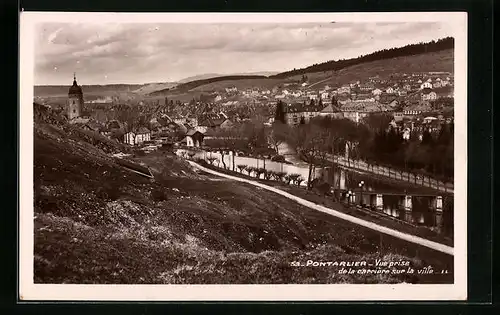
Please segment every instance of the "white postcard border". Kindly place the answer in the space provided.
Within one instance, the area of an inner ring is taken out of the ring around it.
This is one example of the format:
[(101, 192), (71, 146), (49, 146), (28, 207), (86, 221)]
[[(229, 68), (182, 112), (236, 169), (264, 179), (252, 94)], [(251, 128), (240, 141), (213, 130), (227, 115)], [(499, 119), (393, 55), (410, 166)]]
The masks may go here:
[[(19, 148), (20, 152), (19, 171), (19, 295), (21, 301), (40, 300), (53, 300), (68, 301), (72, 300), (161, 301), (315, 301), (342, 300), (346, 301), (429, 300), (465, 300), (467, 296), (467, 14), (460, 12), (323, 13), (88, 13), (66, 12), (22, 12), (20, 18), (20, 95)], [(84, 285), (62, 284), (33, 284), (34, 279), (33, 168), (33, 134), (34, 34), (38, 22), (82, 23), (97, 23), (104, 20), (110, 23), (293, 23), (320, 22), (446, 22), (453, 26), (455, 42), (455, 126), (454, 241), (454, 284), (400, 284), (394, 285), (382, 284), (282, 285)]]

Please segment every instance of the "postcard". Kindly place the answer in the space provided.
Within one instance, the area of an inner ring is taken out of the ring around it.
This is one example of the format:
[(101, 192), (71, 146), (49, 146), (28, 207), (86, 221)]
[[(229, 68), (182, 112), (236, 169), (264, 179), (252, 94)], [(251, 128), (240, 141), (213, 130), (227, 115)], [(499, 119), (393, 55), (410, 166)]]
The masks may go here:
[(467, 290), (467, 14), (458, 12), (322, 13), (134, 13), (21, 12), (20, 22), (19, 301), (28, 301), (417, 301), (466, 300)]

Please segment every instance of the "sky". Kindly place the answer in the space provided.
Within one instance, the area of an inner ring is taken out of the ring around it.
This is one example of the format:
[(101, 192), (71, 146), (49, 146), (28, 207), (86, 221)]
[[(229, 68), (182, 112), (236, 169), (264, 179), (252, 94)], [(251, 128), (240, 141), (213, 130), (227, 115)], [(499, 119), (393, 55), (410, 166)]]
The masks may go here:
[(445, 24), (435, 22), (387, 23), (282, 23), (276, 24), (262, 23), (244, 24), (240, 23), (212, 24), (175, 24), (171, 23), (137, 24), (128, 23), (102, 24), (42, 23), (38, 25), (35, 37), (35, 85), (71, 85), (74, 71), (79, 84), (138, 84), (156, 82), (174, 82), (187, 77), (209, 73), (227, 74), (272, 71), (280, 72), (308, 66), (317, 63), (344, 58), (351, 58), (383, 49), (403, 46), (407, 44), (431, 41), (452, 35), (452, 30)]

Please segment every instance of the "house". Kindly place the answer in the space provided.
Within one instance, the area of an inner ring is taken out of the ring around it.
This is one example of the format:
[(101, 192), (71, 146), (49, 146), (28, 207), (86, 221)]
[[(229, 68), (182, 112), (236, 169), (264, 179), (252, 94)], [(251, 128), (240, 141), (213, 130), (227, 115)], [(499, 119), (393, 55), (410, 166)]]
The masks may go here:
[(368, 92), (372, 91), (375, 87), (373, 83), (364, 83), (366, 84), (361, 84), (359, 87), (360, 90), (364, 92)]
[(381, 104), (377, 102), (359, 101), (356, 102), (351, 101), (344, 103), (341, 109), (343, 113), (343, 117), (351, 120), (357, 123), (361, 122), (367, 116), (372, 113), (382, 112), (386, 112), (392, 110), (391, 108), (386, 105)]
[(226, 119), (220, 124), (219, 128), (222, 129), (230, 129), (234, 127), (234, 123), (226, 117)]
[(217, 95), (214, 99), (215, 102), (218, 102), (222, 100), (222, 96), (221, 95)]
[(204, 134), (196, 130), (189, 130), (186, 134), (186, 135), (180, 142), (185, 145), (189, 147), (199, 147), (203, 145)]
[(320, 110), (323, 108), (319, 108), (319, 105), (315, 104), (296, 103), (292, 104), (288, 104), (285, 108), (285, 120), (287, 124), (292, 125), (299, 125), (302, 119), (307, 123), (310, 119), (320, 115)]
[(380, 95), (382, 94), (382, 90), (381, 90), (377, 88), (377, 89), (372, 90), (372, 94), (375, 95)]
[(319, 116), (326, 117), (324, 116), (329, 116), (335, 118), (342, 118), (344, 117), (343, 114), (335, 105), (329, 104), (319, 112)]
[(141, 127), (136, 131), (135, 144), (140, 144), (147, 141), (151, 141), (151, 133), (149, 129), (145, 127)]
[(437, 95), (436, 92), (426, 89), (422, 91), (422, 93), (421, 97), (422, 101), (432, 101), (437, 99)]
[(330, 98), (330, 93), (326, 92), (322, 92), (324, 93), (321, 93), (321, 99), (326, 99)]
[(350, 94), (351, 90), (351, 86), (349, 85), (342, 85), (341, 87), (337, 89), (337, 93), (339, 94), (346, 93), (346, 94)]
[(442, 87), (442, 83), (441, 81), (437, 81), (432, 85), (434, 89), (435, 88), (439, 88)]
[(379, 102), (384, 104), (388, 104), (392, 102), (398, 98), (398, 95), (396, 94), (388, 94), (384, 93), (380, 95), (379, 96)]
[(131, 145), (135, 145), (135, 140), (136, 134), (134, 132), (130, 131), (130, 132), (125, 133), (124, 138), (124, 143), (127, 144)]
[(394, 89), (391, 87), (389, 87), (384, 91), (388, 94), (393, 94), (394, 93)]
[(235, 93), (239, 90), (237, 88), (233, 86), (234, 87), (231, 87), (225, 88), (226, 93)]
[(151, 133), (149, 129), (144, 127), (141, 127), (136, 130), (132, 131), (130, 131), (124, 134), (124, 143), (131, 145), (138, 145), (142, 143), (147, 141), (151, 141)]
[(433, 87), (431, 82), (425, 82), (420, 85), (420, 89), (422, 89), (422, 90), (427, 88), (431, 89)]
[(409, 84), (405, 84), (403, 87), (403, 89), (407, 91), (411, 91), (412, 90), (412, 86)]
[(198, 124), (195, 129), (201, 132), (201, 133), (205, 133), (209, 130), (214, 130), (219, 129), (224, 122), (226, 127), (227, 126), (232, 122), (226, 122), (228, 119), (224, 116), (221, 114), (217, 114), (219, 115), (209, 115), (200, 120)]

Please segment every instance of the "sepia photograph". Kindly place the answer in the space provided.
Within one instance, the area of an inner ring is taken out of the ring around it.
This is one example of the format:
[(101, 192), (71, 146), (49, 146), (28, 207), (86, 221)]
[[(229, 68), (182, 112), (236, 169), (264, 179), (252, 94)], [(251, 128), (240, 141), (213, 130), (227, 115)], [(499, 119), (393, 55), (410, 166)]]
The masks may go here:
[(462, 13), (294, 14), (190, 14), (50, 13), (22, 12), (21, 17), (21, 77), (20, 296), (26, 299), (272, 300), (276, 299), (307, 300), (466, 299), (466, 172), (467, 166), (466, 15)]

